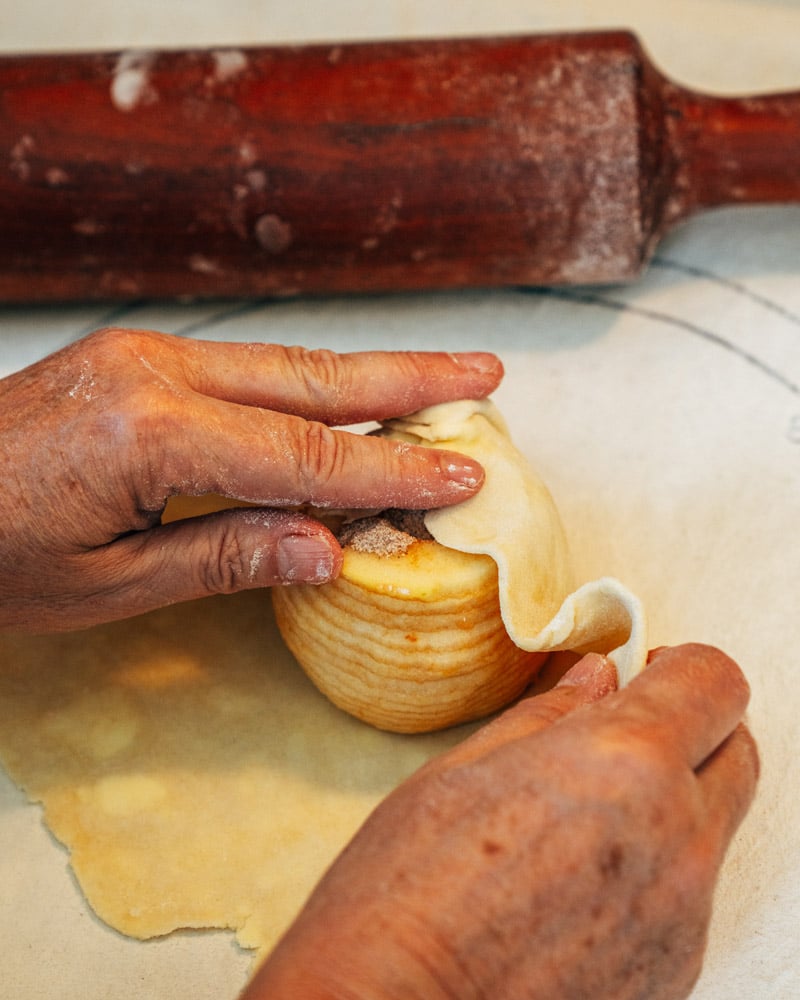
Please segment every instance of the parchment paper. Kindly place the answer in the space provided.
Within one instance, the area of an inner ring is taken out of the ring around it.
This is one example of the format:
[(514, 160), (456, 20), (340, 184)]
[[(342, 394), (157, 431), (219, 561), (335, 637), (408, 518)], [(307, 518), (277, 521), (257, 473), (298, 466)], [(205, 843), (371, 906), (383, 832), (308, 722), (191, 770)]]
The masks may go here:
[[(407, 347), (494, 348), (510, 372), (496, 398), (520, 447), (529, 454), (559, 503), (579, 566), (587, 578), (613, 572), (642, 597), (648, 608), (654, 644), (696, 639), (721, 645), (744, 665), (754, 691), (750, 720), (761, 746), (763, 773), (757, 802), (730, 851), (719, 890), (708, 955), (695, 1000), (741, 997), (789, 1000), (800, 995), (800, 817), (797, 719), (800, 714), (797, 657), (800, 637), (800, 207), (717, 211), (693, 222), (665, 242), (645, 278), (632, 287), (551, 292), (515, 291), (329, 300), (263, 305), (84, 307), (0, 310), (0, 373), (6, 374), (85, 332), (110, 321), (220, 339), (268, 339), (341, 349)], [(641, 2), (452, 4), (444, 0), (398, 0), (375, 5), (315, 0), (303, 5), (233, 0), (222, 7), (207, 0), (167, 5), (139, 0), (121, 4), (31, 1), (22, 9), (6, 4), (0, 12), (0, 38), (6, 50), (171, 44), (208, 44), (632, 25), (670, 75), (694, 86), (727, 92), (800, 88), (800, 4), (791, 0), (685, 0), (667, 5)], [(70, 877), (66, 854), (43, 829), (38, 811), (0, 774), (0, 929), (3, 945), (0, 997), (122, 1000), (126, 998), (233, 998), (244, 982), (248, 961), (223, 934), (186, 934), (144, 944), (123, 939), (95, 920)]]

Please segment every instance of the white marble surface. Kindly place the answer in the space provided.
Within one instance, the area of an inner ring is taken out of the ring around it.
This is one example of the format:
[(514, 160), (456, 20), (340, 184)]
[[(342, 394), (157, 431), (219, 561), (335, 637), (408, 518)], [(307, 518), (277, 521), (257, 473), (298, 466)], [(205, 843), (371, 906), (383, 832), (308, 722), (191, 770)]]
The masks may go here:
[[(510, 291), (289, 302), (271, 305), (141, 306), (121, 310), (116, 322), (223, 339), (268, 339), (345, 349), (364, 347), (491, 347), (503, 357), (509, 374), (497, 397), (521, 446), (531, 455), (556, 496), (586, 575), (612, 571), (638, 592), (650, 607), (653, 643), (696, 639), (720, 644), (743, 663), (754, 690), (750, 719), (762, 749), (763, 773), (758, 800), (732, 848), (721, 882), (705, 971), (694, 993), (696, 1000), (755, 998), (790, 1000), (800, 995), (800, 816), (798, 754), (800, 606), (800, 206), (717, 212), (695, 220), (665, 241), (648, 275), (631, 287), (540, 295)], [(29, 1), (24, 9), (0, 8), (0, 39), (5, 50), (256, 43), (286, 40), (494, 32), (602, 26), (633, 26), (662, 67), (684, 82), (718, 92), (800, 88), (800, 4), (795, 0), (679, 0), (675, 2), (461, 2), (402, 0), (377, 4), (315, 0), (301, 5), (234, 0), (221, 6), (208, 0), (130, 0), (125, 4)], [(126, 940), (104, 927), (88, 911), (69, 873), (66, 854), (44, 831), (38, 814), (0, 773), (0, 921), (4, 951), (0, 999), (120, 1000), (124, 997), (233, 999), (243, 982), (247, 961), (223, 934), (180, 935), (146, 944)], [(107, 306), (0, 309), (0, 375), (14, 370), (111, 318)]]

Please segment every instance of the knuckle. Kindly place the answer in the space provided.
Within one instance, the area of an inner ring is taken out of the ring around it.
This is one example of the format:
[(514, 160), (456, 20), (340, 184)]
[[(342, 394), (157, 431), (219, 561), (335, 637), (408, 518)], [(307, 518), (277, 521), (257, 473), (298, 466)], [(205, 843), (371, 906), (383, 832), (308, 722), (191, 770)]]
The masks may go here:
[(132, 357), (140, 357), (150, 352), (157, 341), (163, 340), (163, 335), (150, 331), (138, 329), (109, 326), (95, 331), (87, 336), (81, 343), (96, 357), (105, 360), (122, 360)]
[(68, 416), (81, 443), (82, 477), (91, 484), (93, 493), (110, 503), (119, 504), (121, 498), (135, 497), (140, 509), (151, 511), (163, 504), (165, 498), (156, 485), (163, 460), (164, 443), (170, 433), (180, 433), (174, 399), (170, 394), (155, 392), (152, 372), (147, 370), (143, 359), (160, 357), (157, 342), (163, 335), (108, 326), (96, 331), (62, 351), (51, 364), (51, 383), (72, 403)]
[(317, 349), (311, 350), (296, 346), (289, 346), (281, 349), (284, 364), (291, 379), (302, 387), (311, 405), (329, 399), (331, 390), (335, 390), (338, 395), (347, 394), (350, 388), (350, 382), (347, 365), (343, 356), (329, 349)]
[(151, 381), (157, 365), (165, 355), (163, 345), (165, 339), (164, 335), (146, 331), (108, 327), (96, 331), (70, 344), (47, 359), (49, 377), (59, 382), (70, 396), (87, 402), (94, 398), (96, 390), (113, 399), (122, 398), (135, 383), (140, 372), (145, 372)]
[(91, 352), (93, 356), (101, 358), (112, 357), (125, 350), (124, 346), (128, 341), (129, 331), (123, 328), (113, 327), (105, 327), (95, 331), (84, 338), (81, 344), (84, 350)]
[(345, 448), (340, 436), (325, 425), (315, 421), (310, 421), (305, 424), (304, 430), (299, 440), (297, 452), (298, 468), (308, 499), (314, 499), (319, 489), (337, 480), (342, 476), (346, 461)]
[(675, 752), (660, 741), (654, 741), (648, 728), (631, 721), (624, 726), (610, 725), (596, 735), (594, 751), (603, 762), (603, 771), (617, 787), (648, 790), (659, 796), (675, 783), (675, 776), (684, 770), (677, 764)]
[(411, 351), (395, 351), (392, 356), (392, 360), (398, 375), (414, 387), (431, 382), (434, 370), (433, 364), (439, 355), (428, 353), (422, 354)]
[(185, 432), (185, 410), (183, 393), (165, 368), (164, 335), (150, 331), (109, 327), (89, 335), (88, 355), (98, 379), (103, 378), (106, 405), (94, 414), (98, 440), (113, 440), (115, 455), (136, 471), (137, 481), (133, 492), (145, 494), (144, 506), (161, 503), (165, 498), (149, 494), (163, 492), (162, 482), (174, 478), (170, 465), (171, 447), (169, 443), (179, 440)]
[(733, 659), (717, 647), (698, 643), (691, 643), (671, 648), (667, 654), (670, 659), (682, 665), (688, 675), (692, 680), (692, 690), (703, 691), (710, 687), (725, 690), (727, 694), (743, 704), (749, 700), (750, 688), (744, 673)]
[(166, 361), (168, 353), (164, 348), (165, 336), (150, 331), (109, 327), (97, 331), (73, 345), (72, 362), (101, 387), (105, 397), (112, 401), (114, 408), (135, 413), (144, 412), (154, 407), (153, 395), (155, 388), (174, 387), (174, 382), (168, 377)]
[(532, 728), (548, 728), (563, 718), (569, 711), (572, 706), (571, 701), (574, 692), (568, 688), (553, 689), (549, 697), (536, 696), (525, 698), (518, 703), (512, 711), (519, 714), (521, 718), (526, 718), (528, 725)]
[(138, 386), (166, 388), (176, 392), (180, 383), (172, 337), (151, 330), (113, 327), (107, 327), (91, 334), (75, 346), (83, 363), (88, 360), (91, 366), (108, 379), (107, 391), (116, 391), (116, 396), (123, 397)]
[(234, 527), (227, 525), (220, 532), (207, 536), (205, 547), (197, 563), (197, 571), (201, 587), (210, 595), (234, 593), (241, 589), (248, 576), (251, 558), (244, 548), (242, 541)]

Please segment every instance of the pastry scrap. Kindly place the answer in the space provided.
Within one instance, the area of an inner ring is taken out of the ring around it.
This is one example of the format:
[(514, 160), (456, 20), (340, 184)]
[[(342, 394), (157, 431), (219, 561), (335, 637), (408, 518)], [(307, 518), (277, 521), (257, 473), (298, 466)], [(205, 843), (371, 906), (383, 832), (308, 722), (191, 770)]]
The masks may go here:
[(386, 422), (381, 433), (400, 440), (459, 451), (479, 460), (486, 471), (485, 486), (476, 496), (457, 506), (426, 512), (423, 524), (398, 511), (345, 526), (343, 570), (338, 580), (320, 587), (300, 586), (273, 589), (273, 605), (282, 637), (313, 682), (338, 706), (376, 727), (401, 732), (428, 731), (479, 718), (506, 705), (526, 688), (550, 651), (565, 649), (608, 653), (623, 685), (645, 665), (647, 648), (644, 612), (637, 598), (610, 576), (575, 587), (564, 531), (551, 495), (513, 444), (502, 416), (490, 401), (462, 401), (431, 407), (409, 417)]

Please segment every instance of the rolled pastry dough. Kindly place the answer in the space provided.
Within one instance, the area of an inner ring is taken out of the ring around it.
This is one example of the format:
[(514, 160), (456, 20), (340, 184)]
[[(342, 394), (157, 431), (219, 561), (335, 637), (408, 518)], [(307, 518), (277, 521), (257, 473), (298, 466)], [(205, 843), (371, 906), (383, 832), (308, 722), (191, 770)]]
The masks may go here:
[(124, 934), (143, 940), (184, 928), (228, 928), (260, 959), (288, 926), (322, 874), (378, 802), (427, 759), (462, 740), (468, 728), (414, 738), (379, 732), (336, 709), (308, 681), (280, 640), (267, 596), (260, 590), (176, 606), (75, 634), (0, 637), (0, 762), (33, 802), (42, 803), (46, 825), (69, 852), (71, 866), (87, 901), (101, 919)]
[(478, 494), (461, 504), (428, 512), (425, 525), (439, 543), (462, 552), (489, 554), (497, 564), (501, 612), (508, 634), (519, 647), (528, 651), (565, 650), (606, 652), (617, 667), (620, 684), (625, 684), (645, 665), (647, 654), (647, 633), (645, 613), (641, 601), (617, 580), (608, 576), (576, 587), (564, 529), (551, 495), (512, 441), (503, 417), (491, 401), (462, 401), (431, 407), (403, 419), (387, 421), (384, 426), (387, 434), (414, 443), (451, 449), (478, 459), (486, 471), (485, 484)]

